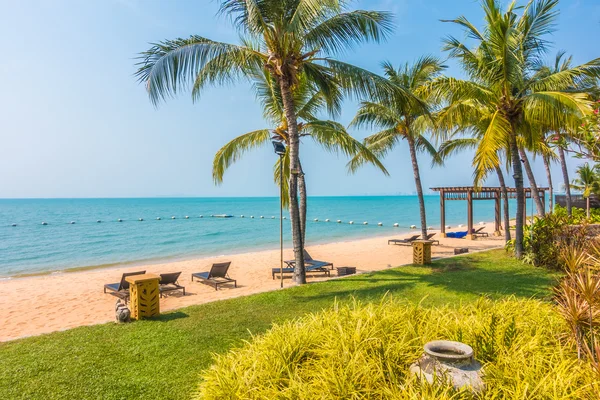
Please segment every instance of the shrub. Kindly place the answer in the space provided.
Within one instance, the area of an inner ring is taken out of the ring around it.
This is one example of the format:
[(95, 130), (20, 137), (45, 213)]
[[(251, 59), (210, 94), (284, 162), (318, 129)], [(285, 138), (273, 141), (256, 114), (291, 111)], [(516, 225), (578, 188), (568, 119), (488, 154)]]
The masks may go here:
[(476, 355), (484, 364), (486, 389), (483, 398), (561, 399), (566, 398), (597, 398), (599, 389), (590, 363), (578, 360), (574, 346), (560, 342), (569, 329), (551, 305), (533, 300), (517, 300), (513, 298), (498, 302), (482, 299), (475, 303), (458, 307), (423, 308), (417, 305), (408, 305), (386, 298), (379, 304), (337, 306), (332, 309), (274, 326), (271, 330), (227, 354), (215, 356), (215, 364), (203, 374), (197, 397), (204, 399), (327, 399), (331, 398), (412, 399), (471, 399), (475, 396), (466, 390), (456, 391), (449, 386), (424, 385), (408, 373), (409, 365), (421, 355), (426, 342), (436, 339), (460, 340), (472, 346)]

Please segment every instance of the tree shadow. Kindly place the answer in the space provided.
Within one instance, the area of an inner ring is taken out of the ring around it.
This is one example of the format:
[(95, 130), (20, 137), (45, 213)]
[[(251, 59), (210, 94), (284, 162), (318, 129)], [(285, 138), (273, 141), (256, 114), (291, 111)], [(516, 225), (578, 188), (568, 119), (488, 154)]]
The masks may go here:
[[(550, 287), (557, 281), (554, 276), (543, 271), (524, 266), (523, 270), (512, 268), (503, 269), (495, 266), (492, 260), (462, 257), (453, 259), (448, 259), (425, 266), (406, 266), (317, 283), (320, 290), (295, 295), (300, 299), (307, 301), (316, 299), (329, 300), (351, 297), (365, 300), (380, 297), (388, 292), (404, 297), (408, 296), (407, 292), (421, 285), (423, 293), (427, 293), (429, 288), (441, 289), (450, 295), (472, 299), (482, 296), (497, 298), (513, 295), (522, 298), (548, 299), (551, 294)], [(439, 290), (430, 290), (441, 300)]]

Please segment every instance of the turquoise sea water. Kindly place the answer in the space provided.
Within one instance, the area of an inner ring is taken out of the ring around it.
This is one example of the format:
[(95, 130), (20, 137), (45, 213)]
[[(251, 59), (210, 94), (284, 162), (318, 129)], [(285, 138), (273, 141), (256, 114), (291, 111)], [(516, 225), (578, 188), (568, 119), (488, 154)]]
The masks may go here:
[[(279, 243), (279, 207), (277, 198), (137, 198), (129, 199), (0, 199), (0, 278), (20, 274), (63, 270), (71, 268), (192, 258), (277, 248)], [(407, 233), (411, 224), (420, 225), (417, 196), (384, 196), (378, 197), (309, 197), (307, 237), (307, 245), (348, 239)], [(446, 224), (454, 225), (466, 222), (466, 201), (448, 201)], [(479, 201), (474, 204), (474, 221), (493, 221), (494, 205), (492, 201)], [(426, 196), (428, 225), (439, 229), (439, 196)], [(284, 239), (287, 247), (290, 243), (289, 216), (284, 210)], [(211, 214), (232, 214), (234, 218), (210, 218)], [(400, 227), (394, 228), (393, 223), (398, 223)]]

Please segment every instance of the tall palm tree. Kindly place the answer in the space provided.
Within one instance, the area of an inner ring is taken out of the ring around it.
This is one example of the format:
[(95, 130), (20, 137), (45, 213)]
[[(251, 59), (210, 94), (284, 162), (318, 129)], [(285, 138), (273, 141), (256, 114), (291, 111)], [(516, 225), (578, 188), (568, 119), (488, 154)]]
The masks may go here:
[(141, 55), (137, 77), (145, 84), (151, 100), (155, 104), (191, 85), (193, 98), (198, 99), (201, 92), (207, 85), (228, 83), (241, 78), (246, 79), (258, 68), (268, 68), (280, 88), (283, 107), (287, 123), (290, 177), (288, 184), (289, 206), (295, 259), (294, 282), (306, 283), (303, 255), (302, 231), (298, 198), (298, 179), (301, 174), (300, 155), (300, 136), (293, 93), (302, 73), (322, 91), (326, 97), (339, 88), (364, 95), (375, 95), (376, 91), (385, 89), (386, 81), (364, 70), (332, 58), (342, 52), (367, 41), (379, 42), (385, 38), (392, 30), (391, 13), (348, 9), (346, 0), (220, 0), (220, 12), (230, 18), (241, 34), (240, 44), (229, 44), (194, 35), (186, 39), (180, 38), (157, 43)]
[[(383, 157), (404, 139), (407, 143), (409, 150), (420, 210), (421, 232), (423, 238), (427, 237), (427, 229), (425, 205), (417, 155), (417, 151), (426, 151), (435, 156), (436, 150), (426, 137), (427, 132), (433, 126), (430, 112), (435, 106), (434, 100), (429, 94), (427, 90), (432, 80), (438, 76), (445, 67), (441, 63), (437, 58), (427, 56), (419, 59), (412, 65), (406, 64), (397, 70), (389, 63), (384, 63), (383, 67), (385, 76), (393, 86), (401, 89), (400, 95), (391, 95), (376, 101), (363, 101), (353, 121), (350, 126), (376, 128), (382, 130), (365, 138), (365, 144), (377, 157)], [(350, 165), (351, 170), (355, 170), (366, 160), (359, 154), (351, 160)], [(406, 98), (405, 92), (412, 93), (413, 98)]]
[[(283, 158), (284, 166), (280, 165), (281, 159), (276, 162), (274, 169), (274, 181), (278, 184), (283, 183), (284, 195), (282, 199), (284, 207), (289, 204), (287, 189), (290, 174), (289, 161), (289, 137), (288, 128), (279, 87), (269, 71), (263, 69), (256, 72), (253, 83), (257, 98), (264, 110), (264, 117), (272, 127), (253, 131), (241, 135), (233, 139), (222, 147), (215, 155), (213, 162), (213, 178), (216, 184), (221, 184), (227, 169), (249, 150), (260, 147), (270, 145), (270, 141), (278, 141), (286, 144), (286, 153)], [(298, 128), (300, 137), (308, 137), (327, 151), (338, 153), (342, 153), (347, 156), (355, 156), (359, 154), (368, 162), (378, 167), (387, 176), (388, 172), (379, 160), (359, 141), (350, 136), (344, 126), (331, 120), (321, 120), (316, 115), (327, 106), (327, 98), (312, 84), (302, 75), (294, 93), (294, 104), (297, 111)], [(307, 193), (305, 189), (304, 173), (299, 175), (299, 198), (303, 243), (306, 233), (306, 215)], [(280, 179), (283, 172), (284, 179)]]
[[(567, 132), (559, 130), (555, 132), (550, 129), (546, 129), (546, 144), (553, 143), (556, 147), (563, 177), (563, 183), (565, 188), (567, 212), (570, 216), (572, 213), (572, 201), (571, 196), (570, 183), (566, 161), (565, 152), (570, 136)], [(556, 55), (553, 63), (540, 66), (536, 73), (539, 77), (543, 77), (571, 69), (572, 63), (572, 56), (567, 57), (565, 51), (559, 51)], [(584, 76), (577, 81), (579, 91), (593, 91), (596, 83), (594, 78)], [(545, 162), (546, 169), (549, 171), (549, 162)], [(549, 178), (549, 184), (551, 187), (551, 178)]]
[(600, 180), (599, 180), (596, 167), (590, 167), (588, 163), (587, 163), (577, 168), (576, 173), (578, 178), (574, 179), (571, 185), (573, 189), (581, 191), (586, 201), (586, 213), (588, 220), (590, 217), (590, 197), (592, 193), (597, 193), (600, 188)]
[[(445, 77), (437, 79), (433, 86), (451, 104), (456, 103), (467, 108), (478, 109), (477, 113), (455, 114), (454, 118), (463, 126), (469, 126), (485, 124), (486, 129), (477, 149), (474, 161), (476, 184), (498, 163), (498, 153), (508, 145), (517, 196), (515, 251), (517, 258), (523, 255), (523, 224), (525, 196), (519, 143), (533, 131), (532, 127), (541, 123), (554, 129), (572, 128), (576, 126), (577, 117), (591, 112), (591, 104), (586, 93), (571, 90), (581, 77), (600, 74), (600, 58), (586, 64), (544, 76), (536, 75), (536, 67), (542, 63), (542, 57), (548, 45), (546, 35), (552, 32), (557, 15), (556, 7), (559, 0), (531, 0), (521, 9), (514, 0), (504, 11), (496, 0), (482, 0), (485, 24), (484, 29), (480, 31), (465, 16), (449, 21), (464, 29), (475, 46), (472, 50), (467, 43), (453, 37), (446, 38), (443, 49), (459, 62), (470, 80), (464, 80)], [(485, 110), (485, 114), (481, 117), (480, 110)]]

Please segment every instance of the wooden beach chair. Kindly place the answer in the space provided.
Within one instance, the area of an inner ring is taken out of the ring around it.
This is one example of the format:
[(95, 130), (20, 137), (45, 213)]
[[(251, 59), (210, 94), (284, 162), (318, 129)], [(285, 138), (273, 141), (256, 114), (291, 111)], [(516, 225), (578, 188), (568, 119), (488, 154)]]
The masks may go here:
[(418, 239), (420, 235), (414, 235), (410, 237), (403, 239), (392, 239), (388, 240), (388, 245), (391, 244), (397, 245), (410, 244), (414, 241)]
[(218, 286), (229, 283), (233, 283), (236, 288), (238, 283), (233, 279), (228, 276), (228, 270), (232, 262), (224, 262), (222, 263), (213, 263), (209, 272), (205, 272), (193, 273), (191, 279), (193, 283), (193, 278), (196, 278), (205, 284), (214, 285), (216, 291), (220, 287)]
[(123, 273), (121, 280), (117, 283), (105, 284), (104, 287), (104, 293), (107, 293), (107, 290), (113, 295), (122, 299), (126, 301), (129, 296), (129, 283), (125, 279), (126, 277), (136, 275), (141, 275), (146, 273), (146, 271), (140, 271), (136, 272)]
[[(305, 270), (306, 274), (324, 274), (324, 276), (330, 277), (331, 275), (330, 269), (326, 267), (330, 264), (305, 264)], [(293, 274), (294, 270), (294, 264), (287, 264), (288, 262), (285, 263), (289, 266), (284, 268), (283, 267), (283, 272), (284, 276)], [(272, 268), (272, 278), (275, 279), (275, 277), (281, 275), (281, 268)]]
[(476, 236), (485, 237), (489, 237), (489, 234), (486, 232), (482, 232), (485, 227), (485, 226), (472, 231), (472, 235)]
[(160, 274), (160, 280), (159, 285), (160, 297), (162, 297), (163, 293), (176, 290), (183, 290), (183, 296), (185, 296), (185, 287), (178, 284), (178, 279), (181, 274), (181, 272), (172, 273)]
[(425, 239), (425, 240), (432, 241), (434, 245), (435, 244), (439, 245), (439, 240), (433, 239), (431, 238), (437, 233), (432, 233), (427, 235)]

